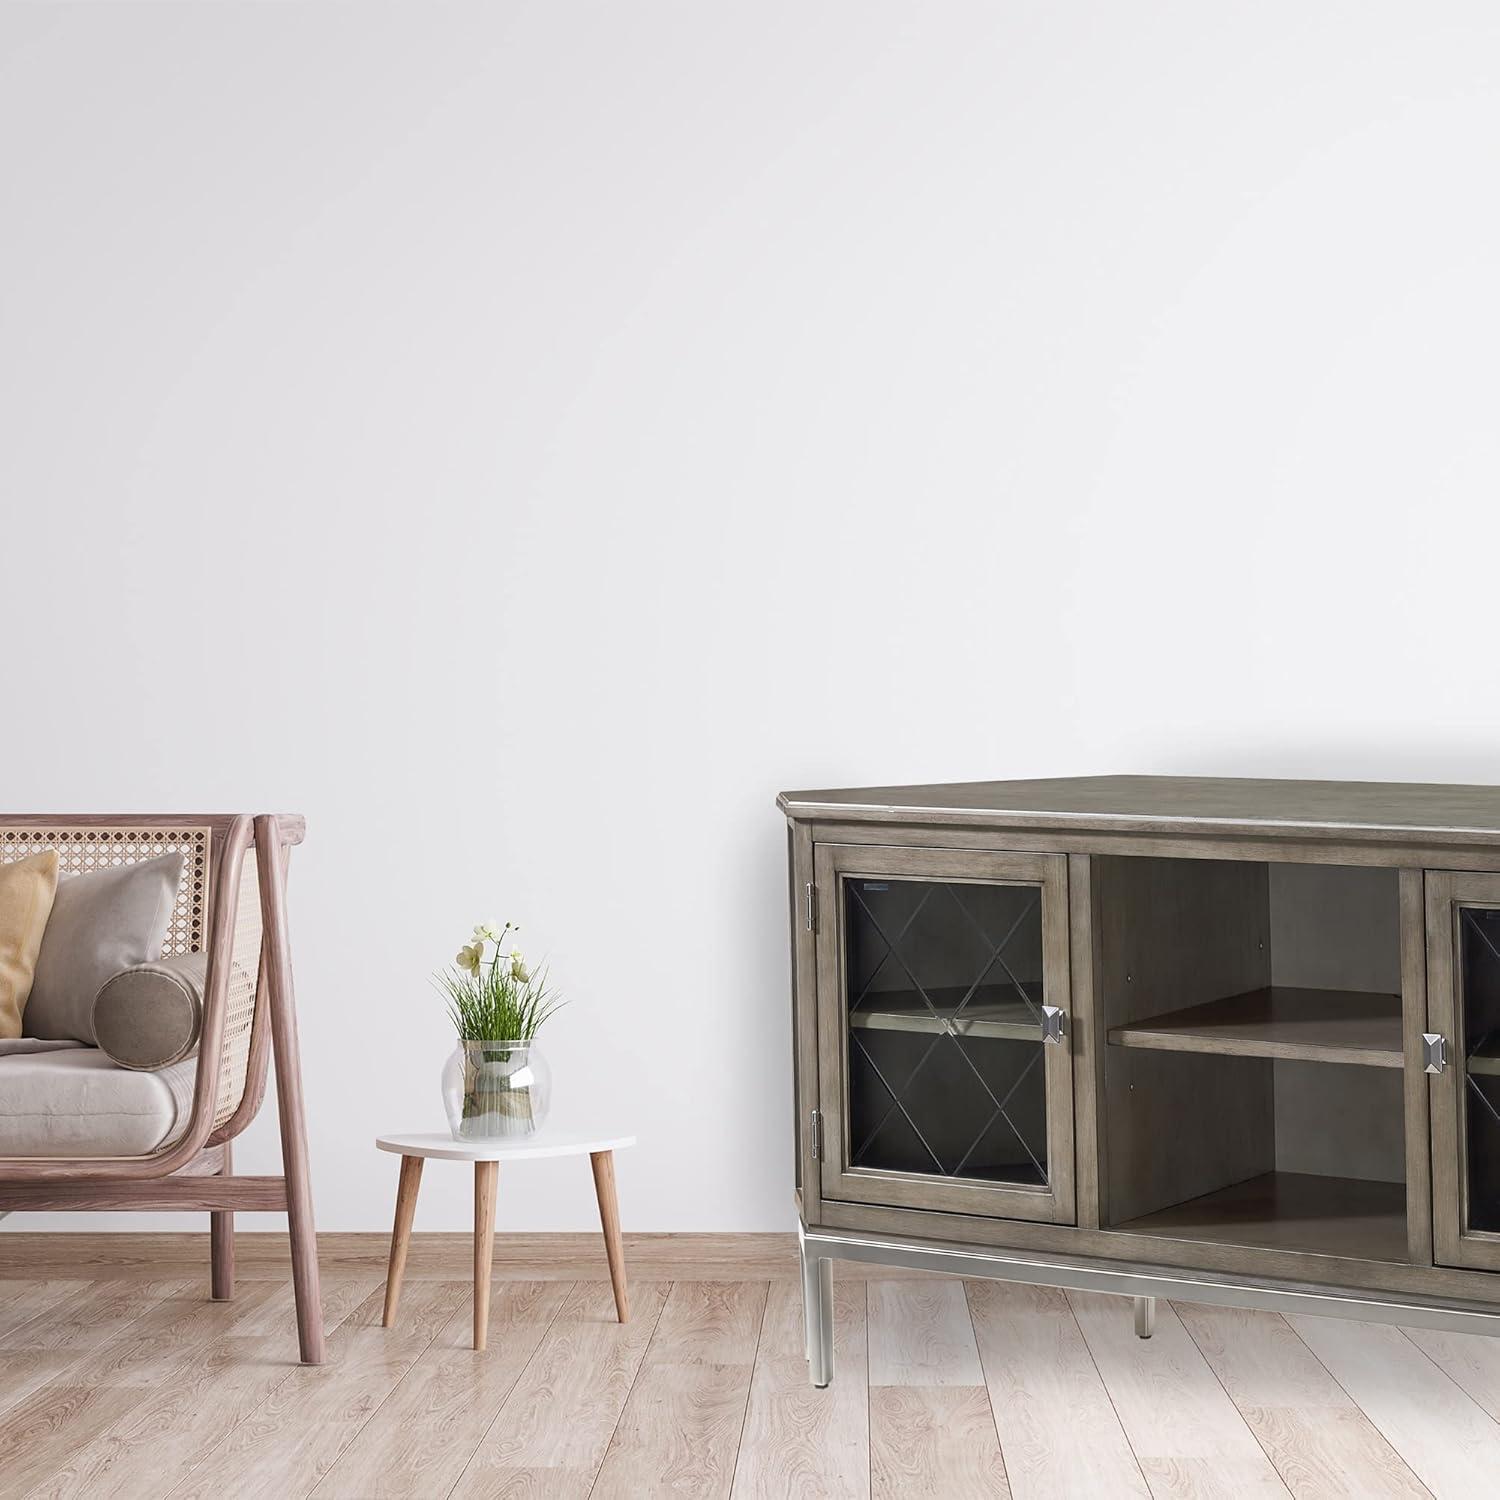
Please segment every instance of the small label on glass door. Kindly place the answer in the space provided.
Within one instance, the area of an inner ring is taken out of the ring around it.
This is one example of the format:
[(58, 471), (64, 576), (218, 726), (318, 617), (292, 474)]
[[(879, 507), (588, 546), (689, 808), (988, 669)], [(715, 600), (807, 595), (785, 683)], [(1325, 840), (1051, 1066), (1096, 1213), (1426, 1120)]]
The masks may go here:
[(862, 889), (867, 892), (885, 892), (889, 890), (889, 884), (884, 882), (862, 882)]

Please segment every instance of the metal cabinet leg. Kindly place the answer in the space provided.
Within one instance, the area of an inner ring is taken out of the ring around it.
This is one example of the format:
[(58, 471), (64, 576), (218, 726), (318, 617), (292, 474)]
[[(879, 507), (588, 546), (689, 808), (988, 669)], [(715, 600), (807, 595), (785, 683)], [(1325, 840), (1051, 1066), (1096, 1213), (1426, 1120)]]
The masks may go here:
[(1136, 1336), (1142, 1339), (1150, 1339), (1154, 1331), (1156, 1304), (1156, 1297), (1134, 1297), (1134, 1319)]
[(805, 1245), (799, 1232), (799, 1258), (800, 1272), (804, 1302), (804, 1357), (810, 1363), (813, 1356), (813, 1329), (815, 1321), (809, 1301), (809, 1261)]
[(833, 1342), (832, 1260), (828, 1258), (809, 1256), (804, 1246), (802, 1250), (802, 1262), (806, 1347), (810, 1380), (816, 1387), (827, 1387), (833, 1374)]

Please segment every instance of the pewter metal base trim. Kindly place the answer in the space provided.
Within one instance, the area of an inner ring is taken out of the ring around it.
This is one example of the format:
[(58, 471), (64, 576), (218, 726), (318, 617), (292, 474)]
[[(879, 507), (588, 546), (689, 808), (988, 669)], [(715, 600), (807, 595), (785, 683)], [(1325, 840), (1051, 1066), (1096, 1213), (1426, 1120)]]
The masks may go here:
[(1008, 1252), (807, 1228), (800, 1230), (803, 1254), (810, 1261), (827, 1258), (871, 1262), (899, 1267), (1144, 1298), (1156, 1297), (1269, 1311), (1329, 1316), (1491, 1336), (1500, 1335), (1500, 1310), (1335, 1288), (1313, 1288), (1251, 1280), (1224, 1280), (1177, 1270), (1014, 1255)]

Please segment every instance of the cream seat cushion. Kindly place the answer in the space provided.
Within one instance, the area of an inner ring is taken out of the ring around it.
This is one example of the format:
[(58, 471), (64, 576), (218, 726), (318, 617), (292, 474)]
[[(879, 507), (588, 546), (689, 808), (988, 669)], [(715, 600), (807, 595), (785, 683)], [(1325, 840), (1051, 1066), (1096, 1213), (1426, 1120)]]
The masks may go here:
[(106, 1157), (146, 1155), (177, 1140), (189, 1122), (197, 1062), (195, 1055), (153, 1073), (119, 1067), (97, 1048), (79, 1047), (0, 1054), (0, 1157)]

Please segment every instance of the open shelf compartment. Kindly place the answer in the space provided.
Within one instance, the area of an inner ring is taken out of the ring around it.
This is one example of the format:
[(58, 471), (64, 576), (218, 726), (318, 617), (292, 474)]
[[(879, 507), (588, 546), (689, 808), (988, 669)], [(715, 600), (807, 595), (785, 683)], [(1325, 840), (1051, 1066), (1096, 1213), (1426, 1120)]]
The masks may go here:
[(1105, 1037), (1102, 1115), (1102, 1220), (1111, 1231), (1238, 1247), (1397, 1263), (1410, 1259), (1405, 1158), (1405, 1088), (1399, 871), (1387, 868), (1110, 856), (1093, 860), (1101, 946), (1097, 999)]

